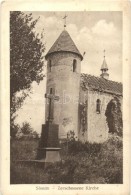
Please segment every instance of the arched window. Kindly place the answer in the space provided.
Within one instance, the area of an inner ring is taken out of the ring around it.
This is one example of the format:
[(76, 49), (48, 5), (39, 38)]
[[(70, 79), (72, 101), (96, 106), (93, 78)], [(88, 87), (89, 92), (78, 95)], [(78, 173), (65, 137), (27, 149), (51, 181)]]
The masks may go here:
[(51, 72), (52, 63), (50, 59), (49, 62), (49, 72)]
[(100, 99), (97, 99), (96, 104), (96, 111), (99, 115), (101, 111), (101, 103)]
[(52, 94), (53, 89), (51, 87), (50, 90), (50, 94)]
[(73, 61), (73, 72), (76, 72), (77, 64), (77, 62), (75, 58)]

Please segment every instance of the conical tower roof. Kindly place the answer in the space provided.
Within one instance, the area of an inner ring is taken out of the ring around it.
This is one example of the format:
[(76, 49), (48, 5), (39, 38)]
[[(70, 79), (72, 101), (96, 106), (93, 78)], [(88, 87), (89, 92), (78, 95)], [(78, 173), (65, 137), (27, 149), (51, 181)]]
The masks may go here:
[(106, 61), (104, 56), (104, 58), (103, 63), (101, 67), (101, 70), (108, 70), (108, 67)]
[(65, 29), (63, 32), (62, 30), (62, 32), (58, 38), (48, 52), (45, 57), (46, 58), (51, 54), (57, 52), (64, 52), (62, 51), (66, 52), (70, 52), (73, 53), (78, 54), (78, 55), (81, 59), (82, 61), (83, 57), (77, 48), (75, 44), (69, 34)]

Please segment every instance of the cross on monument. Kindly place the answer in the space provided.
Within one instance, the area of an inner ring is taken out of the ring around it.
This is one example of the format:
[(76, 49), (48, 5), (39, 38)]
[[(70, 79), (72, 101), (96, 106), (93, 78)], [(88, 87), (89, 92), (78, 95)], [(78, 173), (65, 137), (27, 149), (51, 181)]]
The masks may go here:
[(51, 123), (53, 122), (54, 116), (53, 117), (54, 113), (54, 100), (58, 100), (57, 101), (59, 100), (59, 96), (56, 96), (55, 94), (55, 90), (51, 88), (50, 90), (50, 94), (45, 94), (45, 98), (49, 99), (49, 112), (48, 116), (47, 121)]
[(65, 14), (64, 18), (63, 16), (64, 22), (64, 30), (66, 27), (66, 21), (67, 15)]
[(42, 125), (42, 129), (41, 138), (39, 142), (39, 145), (37, 153), (36, 159), (42, 161), (40, 162), (44, 162), (45, 167), (47, 163), (57, 162), (61, 160), (59, 150), (60, 150), (59, 143), (59, 125), (54, 123), (53, 122), (53, 117), (54, 111), (53, 113), (54, 107), (54, 100), (59, 100), (59, 96), (55, 95), (55, 89), (51, 88), (50, 87), (50, 92), (49, 94), (45, 94), (45, 98), (49, 99), (49, 111), (46, 123)]

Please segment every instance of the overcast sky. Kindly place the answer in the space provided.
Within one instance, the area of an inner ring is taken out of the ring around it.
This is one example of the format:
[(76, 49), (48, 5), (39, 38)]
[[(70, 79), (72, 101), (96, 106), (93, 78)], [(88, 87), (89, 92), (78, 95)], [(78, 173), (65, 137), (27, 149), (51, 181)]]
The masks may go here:
[[(66, 12), (67, 17), (67, 25), (66, 30), (67, 30), (81, 53), (86, 52), (83, 60), (81, 64), (81, 71), (84, 73), (91, 74), (97, 76), (101, 74), (100, 70), (103, 60), (103, 50), (106, 49), (106, 60), (109, 70), (109, 79), (116, 81), (122, 82), (122, 12), (98, 12), (94, 11), (89, 12), (85, 11), (86, 12)], [(23, 107), (19, 110), (18, 115), (16, 122), (21, 124), (24, 120), (30, 122), (33, 128), (39, 132), (41, 132), (41, 124), (44, 123), (45, 101), (44, 102), (45, 87), (45, 83), (46, 79), (39, 84), (33, 83), (32, 94), (25, 101)], [(64, 22), (63, 18), (65, 14), (65, 12), (32, 12), (34, 20), (40, 16), (40, 18), (36, 26), (35, 31), (41, 33), (44, 28), (44, 37), (42, 41), (46, 44), (46, 51), (44, 55), (46, 54), (52, 45), (64, 29)]]

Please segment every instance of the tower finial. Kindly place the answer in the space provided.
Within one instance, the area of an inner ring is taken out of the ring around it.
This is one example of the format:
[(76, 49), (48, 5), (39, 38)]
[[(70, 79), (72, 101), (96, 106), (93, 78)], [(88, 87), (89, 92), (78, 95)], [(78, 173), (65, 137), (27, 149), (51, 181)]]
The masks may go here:
[(104, 54), (104, 60), (105, 58), (105, 54), (106, 50), (105, 49), (103, 50)]
[(66, 27), (66, 21), (67, 15), (65, 14), (64, 18), (63, 16), (64, 22), (64, 30)]

